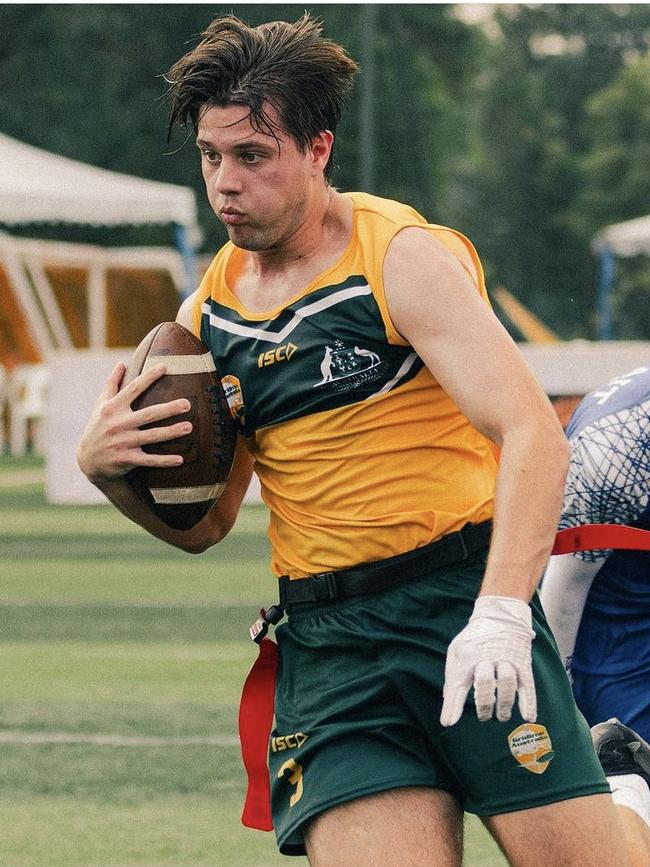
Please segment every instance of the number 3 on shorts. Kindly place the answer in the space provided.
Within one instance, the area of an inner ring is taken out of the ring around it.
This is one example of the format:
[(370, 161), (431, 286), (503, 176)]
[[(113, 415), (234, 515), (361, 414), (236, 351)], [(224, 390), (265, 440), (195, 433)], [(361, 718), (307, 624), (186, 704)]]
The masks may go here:
[(291, 796), (289, 802), (292, 808), (301, 799), (303, 792), (303, 770), (301, 765), (291, 758), (283, 764), (278, 771), (277, 776), (280, 780), (284, 775), (286, 771), (290, 772), (288, 779), (289, 784), (296, 786), (296, 790)]

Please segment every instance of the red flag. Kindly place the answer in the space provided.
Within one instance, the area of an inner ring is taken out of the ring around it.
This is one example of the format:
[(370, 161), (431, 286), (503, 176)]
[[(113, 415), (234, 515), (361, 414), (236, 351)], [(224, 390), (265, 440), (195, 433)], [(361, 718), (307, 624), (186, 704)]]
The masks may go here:
[(270, 784), (267, 760), (269, 739), (273, 723), (275, 683), (279, 657), (276, 643), (265, 637), (259, 644), (259, 654), (244, 683), (239, 710), (239, 732), (242, 756), (248, 779), (248, 787), (242, 817), (242, 824), (251, 828), (267, 831), (273, 830), (270, 800)]
[(554, 546), (551, 554), (563, 554), (586, 550), (618, 549), (650, 551), (650, 531), (625, 525), (605, 524), (590, 524), (564, 529), (557, 533)]

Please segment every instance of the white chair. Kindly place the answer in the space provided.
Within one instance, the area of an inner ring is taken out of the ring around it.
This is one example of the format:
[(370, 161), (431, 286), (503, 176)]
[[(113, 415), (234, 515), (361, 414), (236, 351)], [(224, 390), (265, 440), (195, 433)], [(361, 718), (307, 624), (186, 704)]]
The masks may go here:
[(10, 374), (8, 384), (9, 426), (9, 441), (11, 454), (17, 456), (26, 454), (29, 443), (34, 454), (45, 455), (44, 428), (47, 403), (46, 398), (49, 372), (47, 366), (42, 364), (18, 365)]

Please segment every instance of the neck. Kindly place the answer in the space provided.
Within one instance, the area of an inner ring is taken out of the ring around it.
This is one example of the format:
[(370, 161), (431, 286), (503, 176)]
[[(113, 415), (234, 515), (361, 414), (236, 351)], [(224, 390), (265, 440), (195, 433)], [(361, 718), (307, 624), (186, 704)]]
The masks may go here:
[(342, 211), (347, 203), (340, 194), (328, 185), (309, 203), (299, 224), (275, 246), (267, 250), (249, 252), (251, 268), (254, 273), (264, 277), (285, 272), (303, 263), (307, 263), (325, 250), (329, 241), (335, 236), (341, 223)]

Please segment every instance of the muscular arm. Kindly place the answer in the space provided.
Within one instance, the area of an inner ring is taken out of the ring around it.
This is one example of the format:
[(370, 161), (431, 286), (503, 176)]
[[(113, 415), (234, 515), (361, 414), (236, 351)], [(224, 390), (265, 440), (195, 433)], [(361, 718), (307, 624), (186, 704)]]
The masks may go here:
[(467, 626), (448, 644), (440, 722), (447, 727), (459, 721), (472, 684), (478, 719), (489, 720), (495, 711), (499, 721), (510, 720), (515, 694), (519, 696), (519, 709), (524, 719), (534, 722), (537, 713), (531, 649), (534, 635), (528, 603), (549, 556), (560, 510), (568, 459), (568, 446), (554, 411), (514, 345), (475, 287), (470, 261), (462, 263), (425, 230), (412, 228), (400, 232), (389, 248), (384, 267), (387, 301), (395, 327), (412, 345), (432, 373), (472, 424), (500, 447), (501, 455), (495, 502), (494, 529), (484, 579)]
[(465, 266), (424, 229), (410, 228), (400, 233), (390, 246), (385, 262), (384, 273), (388, 307), (397, 330), (408, 340), (443, 387), (474, 426), (500, 447), (501, 457), (496, 496), (493, 538), (481, 593), (529, 600), (542, 574), (552, 546), (561, 505), (568, 460), (568, 445), (553, 409), (510, 337), (481, 297), (468, 274), (469, 260)]
[[(131, 408), (133, 400), (163, 373), (162, 369), (152, 369), (138, 377), (123, 390), (119, 391), (126, 367), (120, 363), (111, 374), (92, 413), (79, 445), (77, 455), (79, 466), (92, 483), (127, 517), (161, 540), (191, 553), (200, 553), (223, 539), (233, 525), (252, 475), (253, 460), (240, 438), (237, 446), (234, 465), (225, 491), (212, 509), (195, 527), (185, 531), (174, 530), (159, 520), (144, 501), (137, 496), (124, 476), (136, 466), (173, 467), (181, 462), (181, 456), (148, 454), (141, 448), (144, 444), (172, 439), (190, 432), (183, 422), (146, 431), (138, 429), (145, 423), (172, 417), (188, 410), (181, 400), (134, 412)], [(182, 305), (177, 318), (179, 323), (193, 331), (191, 298)]]

